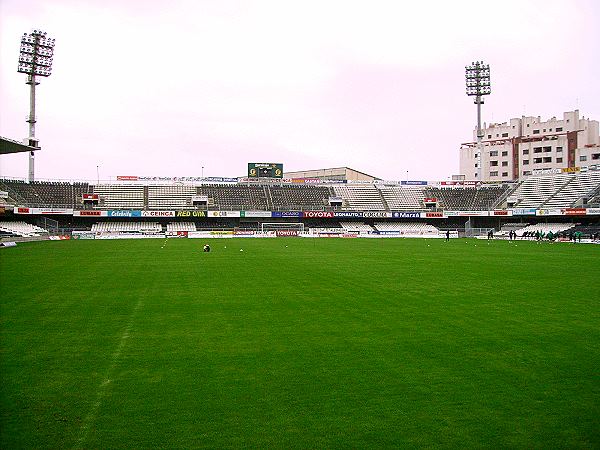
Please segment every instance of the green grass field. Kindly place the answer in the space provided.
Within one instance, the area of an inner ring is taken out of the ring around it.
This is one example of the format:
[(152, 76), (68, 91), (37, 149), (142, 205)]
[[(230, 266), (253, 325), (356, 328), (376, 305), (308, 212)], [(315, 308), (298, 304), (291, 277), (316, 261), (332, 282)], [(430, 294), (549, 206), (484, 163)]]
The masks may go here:
[(600, 246), (590, 245), (428, 240), (288, 239), (210, 240), (214, 252), (202, 253), (203, 240), (78, 241), (31, 243), (0, 251), (0, 366), (1, 384), (0, 448), (7, 448), (356, 448), (389, 447), (600, 448)]

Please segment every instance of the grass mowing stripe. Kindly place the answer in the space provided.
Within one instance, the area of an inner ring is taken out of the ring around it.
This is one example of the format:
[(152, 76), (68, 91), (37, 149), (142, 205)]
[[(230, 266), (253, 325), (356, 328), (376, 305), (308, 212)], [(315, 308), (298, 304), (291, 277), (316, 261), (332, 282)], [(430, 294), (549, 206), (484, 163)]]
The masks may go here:
[(115, 369), (127, 340), (129, 338), (131, 330), (137, 314), (143, 304), (143, 297), (140, 297), (132, 312), (126, 327), (122, 334), (117, 347), (112, 355), (111, 360), (104, 379), (98, 388), (95, 401), (91, 405), (90, 411), (83, 422), (80, 432), (80, 436), (74, 448), (83, 448), (89, 433), (90, 426), (93, 424), (98, 410), (102, 402), (102, 400), (108, 388)]

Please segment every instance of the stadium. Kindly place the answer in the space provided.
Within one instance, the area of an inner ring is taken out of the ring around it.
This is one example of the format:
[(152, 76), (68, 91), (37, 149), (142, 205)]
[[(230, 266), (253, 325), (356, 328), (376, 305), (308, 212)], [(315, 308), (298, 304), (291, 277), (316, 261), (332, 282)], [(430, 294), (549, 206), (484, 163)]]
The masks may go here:
[[(35, 85), (51, 72), (54, 41), (38, 30), (22, 37), (19, 71), (26, 74), (31, 94), (28, 139), (0, 138), (0, 156), (19, 152), (29, 156), (29, 177), (0, 176), (0, 448), (600, 448), (600, 295), (600, 139), (597, 121), (579, 118), (579, 110), (565, 113), (563, 120), (526, 117), (480, 127), (481, 96), (489, 94), (489, 66), (477, 61), (466, 67), (467, 94), (475, 96), (479, 120), (471, 142), (460, 144), (460, 173), (442, 179), (387, 179), (364, 167), (299, 168), (286, 162), (237, 162), (242, 176), (203, 176), (148, 176), (130, 173), (92, 180), (75, 171), (70, 179), (35, 179), (35, 155), (43, 150), (35, 134)], [(127, 42), (128, 58), (136, 41)], [(176, 50), (188, 45), (178, 38)]]

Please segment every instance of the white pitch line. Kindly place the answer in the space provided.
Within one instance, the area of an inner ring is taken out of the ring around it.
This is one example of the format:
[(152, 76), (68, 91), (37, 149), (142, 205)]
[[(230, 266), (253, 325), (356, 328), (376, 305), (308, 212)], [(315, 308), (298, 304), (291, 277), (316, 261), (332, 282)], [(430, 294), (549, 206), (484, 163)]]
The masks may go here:
[(92, 405), (90, 410), (82, 424), (77, 442), (74, 448), (77, 449), (83, 448), (88, 436), (91, 425), (94, 423), (99, 409), (108, 387), (112, 381), (111, 378), (122, 352), (129, 337), (137, 312), (141, 307), (143, 303), (143, 296), (137, 302), (130, 316), (126, 327), (120, 338), (118, 346), (111, 356), (111, 362), (107, 371), (104, 379), (99, 386), (94, 403)]

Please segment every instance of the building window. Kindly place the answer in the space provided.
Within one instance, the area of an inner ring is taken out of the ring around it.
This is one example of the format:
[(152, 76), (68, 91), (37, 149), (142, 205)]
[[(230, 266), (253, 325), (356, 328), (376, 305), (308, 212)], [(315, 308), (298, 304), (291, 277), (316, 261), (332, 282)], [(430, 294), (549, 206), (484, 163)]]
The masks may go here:
[(508, 151), (502, 151), (502, 156), (508, 156)]
[(539, 134), (540, 132), (540, 131), (538, 128), (537, 130), (533, 130), (533, 134)]
[(541, 157), (539, 158), (534, 158), (534, 164), (537, 164), (542, 163), (542, 159)]
[(551, 163), (552, 161), (552, 157), (544, 157), (543, 160), (544, 163)]
[(530, 127), (530, 124), (527, 124), (527, 127)]
[(476, 164), (475, 162), (475, 168), (479, 167), (478, 166), (477, 162)]
[(557, 127), (555, 131), (558, 132), (562, 132), (563, 130), (563, 128), (561, 127)]
[(502, 163), (502, 167), (507, 167), (508, 165), (508, 161), (503, 161)]
[(534, 153), (541, 153), (542, 151), (542, 147), (534, 147)]
[(504, 133), (503, 132), (502, 137), (508, 137), (509, 134), (508, 133)]
[(546, 129), (543, 129), (544, 134), (546, 131)]
[(579, 160), (582, 161), (587, 161), (587, 156), (583, 155), (581, 155)]
[(528, 155), (529, 153), (529, 149), (524, 149), (523, 151), (523, 155)]
[(600, 153), (594, 153), (596, 154), (592, 154), (591, 157), (592, 160), (599, 160), (600, 158)]
[(561, 153), (563, 150), (563, 148), (561, 147), (556, 147), (556, 151), (557, 153)]
[(559, 158), (557, 158), (556, 161), (557, 163), (561, 163), (563, 162), (563, 158), (561, 157)]
[(498, 171), (492, 171), (489, 173), (491, 178), (492, 177), (498, 176)]
[(523, 165), (529, 165), (529, 160), (523, 160)]
[(494, 156), (498, 156), (498, 151), (490, 151), (490, 157)]
[(492, 137), (492, 136), (490, 133), (487, 137), (489, 138), (487, 139), (491, 139)]
[(531, 175), (531, 171), (523, 171), (522, 174), (525, 175)]
[(494, 167), (498, 166), (498, 161), (490, 161), (490, 166)]
[(546, 152), (551, 152), (552, 150), (552, 148), (550, 147), (543, 147), (543, 151)]
[(508, 172), (503, 172), (502, 175), (503, 177), (507, 177), (508, 176)]

